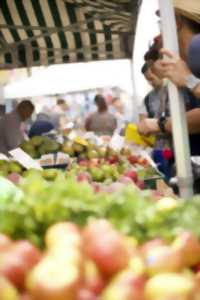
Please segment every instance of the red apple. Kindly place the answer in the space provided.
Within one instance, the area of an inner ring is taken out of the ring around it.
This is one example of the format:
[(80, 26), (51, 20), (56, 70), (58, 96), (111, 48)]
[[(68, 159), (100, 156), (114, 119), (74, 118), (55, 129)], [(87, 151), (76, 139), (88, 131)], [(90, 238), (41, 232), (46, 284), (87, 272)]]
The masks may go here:
[(144, 300), (144, 289), (146, 281), (146, 276), (136, 276), (132, 270), (125, 270), (117, 275), (110, 283), (103, 293), (101, 297), (101, 300)]
[(23, 289), (24, 288), (24, 284), (25, 278), (29, 269), (24, 259), (18, 255), (13, 254), (15, 253), (9, 252), (1, 256), (0, 261), (0, 274), (2, 275), (10, 281), (13, 285), (19, 289)]
[(89, 166), (92, 167), (98, 167), (99, 165), (99, 159), (97, 158), (93, 158), (89, 160)]
[(87, 172), (79, 172), (77, 175), (77, 181), (79, 182), (83, 182), (84, 181), (89, 183), (89, 181), (90, 183), (92, 179), (90, 174)]
[(129, 252), (129, 248), (124, 237), (120, 233), (116, 231), (108, 221), (104, 220), (98, 220), (92, 222), (87, 226), (85, 228), (83, 232), (84, 244), (85, 253), (90, 259), (94, 261), (100, 270), (106, 275), (110, 276), (114, 274), (127, 267), (130, 257)]
[(119, 157), (116, 155), (114, 155), (110, 157), (106, 160), (111, 164), (115, 164), (119, 162)]
[(0, 253), (3, 251), (8, 250), (11, 246), (13, 242), (12, 241), (9, 237), (1, 233), (0, 234)]
[(15, 243), (10, 250), (13, 254), (13, 255), (17, 255), (19, 257), (24, 261), (27, 266), (27, 268), (31, 269), (34, 266), (41, 260), (42, 256), (42, 255), (39, 249), (37, 248), (29, 242), (24, 240)]
[(12, 173), (8, 175), (7, 178), (8, 179), (12, 182), (12, 183), (17, 184), (19, 183), (22, 177), (17, 173)]
[(138, 159), (137, 156), (133, 155), (130, 155), (128, 158), (129, 162), (133, 165), (137, 163)]
[(125, 185), (133, 184), (133, 183), (132, 179), (126, 176), (122, 176), (119, 178), (119, 182), (123, 183)]
[(148, 160), (146, 158), (140, 157), (139, 156), (137, 163), (142, 166), (147, 167), (149, 164)]
[(146, 254), (145, 261), (147, 272), (151, 275), (164, 272), (178, 272), (181, 270), (182, 266), (182, 257), (179, 252), (175, 250), (168, 246), (158, 246), (160, 247), (156, 247), (151, 250)]
[(25, 293), (23, 293), (20, 298), (19, 300), (33, 300), (29, 294)]
[(137, 172), (134, 170), (129, 170), (125, 172), (124, 176), (129, 178), (133, 180), (132, 181), (136, 183), (138, 180)]
[(173, 244), (173, 248), (181, 252), (184, 262), (184, 266), (189, 267), (191, 267), (197, 265), (199, 262), (200, 264), (200, 242), (194, 234), (190, 232), (182, 232), (184, 233), (180, 234), (174, 242)]
[(19, 295), (17, 291), (13, 285), (5, 278), (4, 277), (0, 277), (0, 299), (3, 300), (20, 300)]
[(138, 180), (136, 183), (137, 187), (142, 190), (146, 189), (145, 188), (145, 182), (141, 180)]
[(102, 188), (101, 183), (93, 182), (92, 181), (91, 185), (95, 193), (97, 193), (101, 192)]
[(88, 167), (89, 165), (89, 161), (87, 160), (81, 160), (81, 162), (80, 160), (78, 164), (83, 167)]
[(84, 287), (87, 288), (85, 289), (90, 291), (95, 295), (100, 295), (105, 286), (105, 281), (101, 274), (100, 273), (97, 267), (92, 261), (88, 260), (85, 263), (84, 282)]
[(82, 279), (82, 275), (80, 269), (75, 265), (68, 260), (65, 261), (65, 259), (58, 261), (51, 256), (47, 256), (35, 267), (29, 275), (27, 279), (27, 289), (30, 294), (33, 298), (35, 300), (76, 300), (78, 292), (80, 288)]
[(75, 300), (98, 300), (97, 296), (89, 290), (82, 288), (78, 291), (77, 299)]

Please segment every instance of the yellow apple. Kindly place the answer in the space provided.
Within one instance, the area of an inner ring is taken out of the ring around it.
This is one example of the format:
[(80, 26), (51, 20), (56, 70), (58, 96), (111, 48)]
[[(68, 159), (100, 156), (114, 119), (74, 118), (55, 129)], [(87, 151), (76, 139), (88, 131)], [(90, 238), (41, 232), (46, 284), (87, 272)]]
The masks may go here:
[(152, 249), (147, 252), (145, 259), (145, 263), (147, 270), (147, 272), (151, 275), (153, 275), (157, 273), (166, 272), (176, 272), (181, 270), (182, 264), (182, 257), (181, 257), (179, 252), (176, 251), (169, 246), (160, 246)]
[(192, 298), (193, 292), (195, 288), (195, 283), (194, 279), (188, 276), (185, 276), (181, 274), (169, 273), (163, 273), (150, 278), (145, 287), (145, 299), (148, 300), (191, 300)]

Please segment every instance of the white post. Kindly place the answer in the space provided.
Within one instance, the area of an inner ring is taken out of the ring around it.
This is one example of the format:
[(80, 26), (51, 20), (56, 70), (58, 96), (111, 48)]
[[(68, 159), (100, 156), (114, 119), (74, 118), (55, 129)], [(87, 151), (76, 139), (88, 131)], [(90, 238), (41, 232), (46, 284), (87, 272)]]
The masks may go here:
[[(186, 123), (186, 115), (185, 111), (184, 102), (179, 92), (175, 85), (171, 82), (169, 82), (168, 87), (172, 120), (173, 136), (175, 152), (176, 159), (177, 173), (180, 192), (181, 197), (187, 199), (193, 195), (193, 181), (191, 165), (189, 145), (187, 124)], [(164, 47), (169, 50), (175, 53), (179, 54), (175, 16), (172, 0), (159, 0), (160, 4), (161, 21), (163, 38)]]

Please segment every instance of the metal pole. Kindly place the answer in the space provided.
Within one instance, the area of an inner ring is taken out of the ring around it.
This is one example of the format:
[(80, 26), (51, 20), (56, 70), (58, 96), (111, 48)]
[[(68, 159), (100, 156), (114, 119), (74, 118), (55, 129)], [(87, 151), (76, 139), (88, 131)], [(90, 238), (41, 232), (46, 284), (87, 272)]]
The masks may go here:
[[(175, 151), (177, 171), (178, 181), (180, 192), (181, 197), (186, 199), (191, 197), (193, 194), (193, 179), (191, 165), (189, 145), (188, 132), (186, 120), (186, 115), (185, 111), (184, 102), (176, 86), (170, 81), (168, 85), (168, 90), (170, 102), (171, 113), (174, 145)], [(175, 16), (172, 0), (159, 0), (160, 6), (161, 20), (163, 39), (164, 47), (169, 50), (177, 54), (179, 53), (179, 49), (177, 35)]]

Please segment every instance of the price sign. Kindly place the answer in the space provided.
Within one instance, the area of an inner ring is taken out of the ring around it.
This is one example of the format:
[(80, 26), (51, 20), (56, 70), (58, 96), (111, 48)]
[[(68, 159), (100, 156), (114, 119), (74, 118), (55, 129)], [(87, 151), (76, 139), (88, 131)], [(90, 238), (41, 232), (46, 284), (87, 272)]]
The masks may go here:
[(123, 137), (118, 134), (114, 134), (110, 141), (109, 146), (111, 148), (116, 151), (120, 151), (123, 148), (125, 140), (124, 137)]
[(9, 152), (12, 157), (13, 157), (15, 161), (19, 162), (24, 168), (29, 169), (33, 169), (42, 170), (42, 169), (39, 163), (33, 159), (26, 153), (20, 148), (17, 148)]

